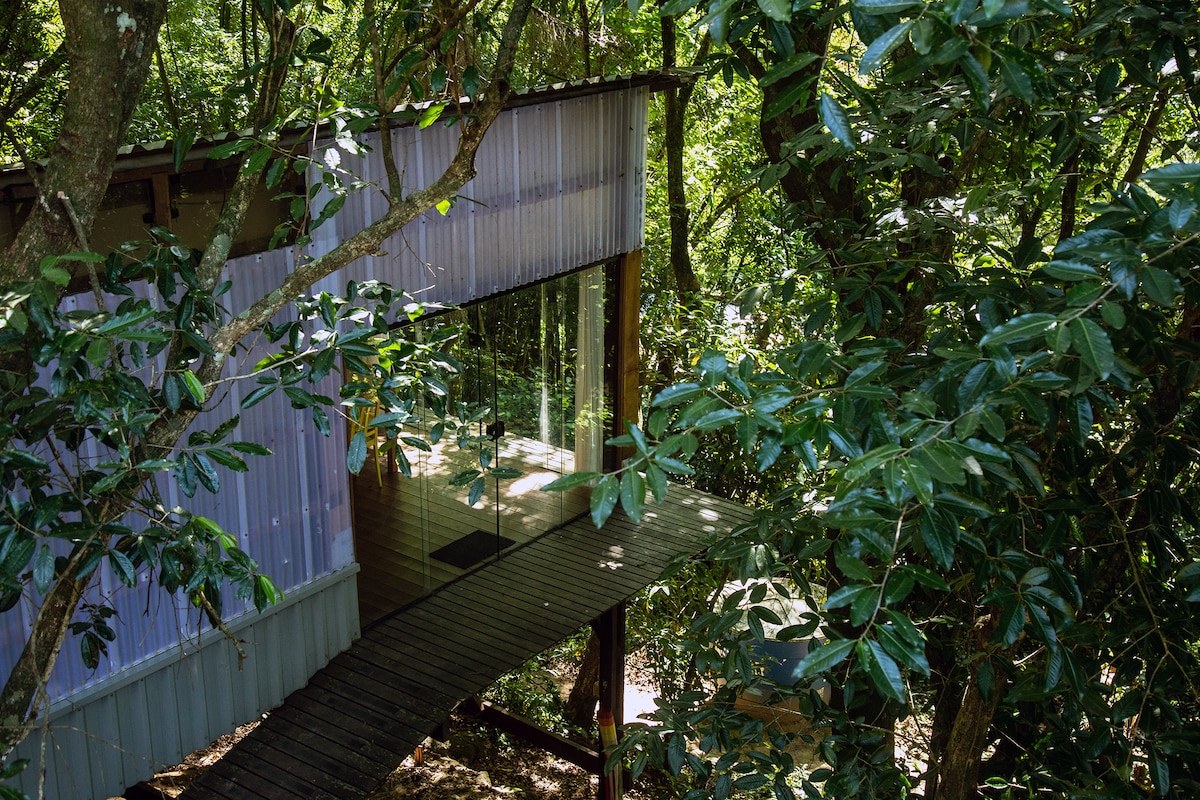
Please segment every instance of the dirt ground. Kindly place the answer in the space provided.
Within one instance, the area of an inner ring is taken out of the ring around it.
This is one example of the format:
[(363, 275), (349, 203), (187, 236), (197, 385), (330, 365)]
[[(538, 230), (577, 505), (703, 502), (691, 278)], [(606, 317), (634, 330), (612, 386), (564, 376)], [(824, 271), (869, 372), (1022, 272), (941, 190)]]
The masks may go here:
[[(596, 796), (596, 778), (571, 764), (531, 747), (499, 745), (485, 735), (462, 729), (453, 733), (449, 743), (432, 742), (423, 750), (420, 763), (412, 756), (369, 796), (367, 800), (500, 800), (504, 798), (520, 798), (524, 800), (589, 800)], [(175, 798), (239, 739), (254, 728), (254, 723), (240, 727), (234, 734), (223, 737), (209, 747), (190, 755), (183, 764), (162, 773), (125, 796), (131, 800), (150, 798)], [(633, 790), (625, 795), (633, 800), (651, 800), (652, 796)]]
[[(486, 733), (469, 721), (453, 720), (448, 742), (429, 741), (419, 757), (409, 757), (383, 784), (368, 796), (367, 800), (499, 800), (510, 797), (525, 800), (589, 800), (596, 796), (596, 778), (578, 767), (531, 746)], [(183, 763), (126, 792), (125, 800), (159, 800), (178, 797), (186, 787), (258, 723), (250, 723), (189, 756)], [(647, 671), (631, 666), (626, 675), (625, 712), (630, 721), (654, 708), (654, 694)], [(785, 708), (758, 706), (748, 702), (742, 707), (781, 729), (795, 733), (815, 733), (802, 718)], [(625, 796), (631, 800), (661, 800), (665, 787), (652, 785), (644, 775), (638, 785), (626, 789)], [(814, 749), (797, 739), (793, 756), (799, 764), (817, 766)], [(570, 683), (560, 679), (558, 689), (564, 698), (570, 689)], [(557, 670), (560, 675), (571, 675), (571, 669)]]

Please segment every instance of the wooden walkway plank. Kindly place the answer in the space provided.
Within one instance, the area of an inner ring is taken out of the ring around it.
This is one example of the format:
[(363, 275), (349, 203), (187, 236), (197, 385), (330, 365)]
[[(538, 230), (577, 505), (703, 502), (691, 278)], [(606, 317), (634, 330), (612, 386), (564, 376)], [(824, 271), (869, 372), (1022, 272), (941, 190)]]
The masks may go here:
[[(511, 549), (500, 558), (452, 580), (430, 595), (364, 629), (362, 638), (310, 679), (181, 796), (185, 800), (280, 800), (300, 797), (315, 800), (354, 800), (363, 797), (445, 722), (457, 704), (654, 581), (675, 553), (697, 551), (708, 532), (726, 532), (749, 521), (751, 512), (734, 504), (674, 486), (666, 502), (648, 507), (642, 523), (633, 523), (618, 510), (605, 528), (597, 531), (586, 516)], [(377, 595), (382, 601), (392, 595), (382, 586)]]

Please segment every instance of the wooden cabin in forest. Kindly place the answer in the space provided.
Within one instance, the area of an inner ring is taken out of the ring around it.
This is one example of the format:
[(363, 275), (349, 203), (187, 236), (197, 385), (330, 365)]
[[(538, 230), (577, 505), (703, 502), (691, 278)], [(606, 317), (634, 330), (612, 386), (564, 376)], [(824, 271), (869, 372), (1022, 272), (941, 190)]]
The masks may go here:
[[(275, 453), (244, 474), (228, 475), (220, 496), (179, 497), (172, 483), (165, 499), (220, 521), (287, 594), (264, 615), (231, 594), (223, 600), (226, 617), (250, 655), (240, 672), (236, 651), (187, 604), (169, 596), (144, 572), (135, 591), (105, 573), (94, 591), (117, 609), (117, 638), (96, 671), (85, 669), (74, 642), (68, 642), (52, 679), (46, 724), (19, 748), (33, 763), (19, 785), (32, 793), (43, 778), (47, 798), (107, 798), (250, 720), (278, 708), (187, 797), (361, 797), (441, 724), (455, 705), (583, 624), (601, 620), (610, 682), (619, 680), (623, 629), (619, 603), (652, 581), (672, 554), (697, 546), (700, 535), (732, 529), (746, 511), (699, 493), (677, 490), (638, 525), (619, 516), (598, 532), (587, 518), (588, 495), (538, 491), (559, 474), (614, 465), (603, 444), (624, 418), (636, 419), (639, 400), (637, 352), (649, 97), (664, 75), (590, 80), (517, 94), (489, 131), (477, 156), (478, 173), (447, 212), (429, 211), (367, 257), (312, 289), (340, 293), (348, 280), (378, 279), (454, 311), (415, 322), (410, 335), (427, 336), (440, 325), (466, 326), (452, 353), (465, 368), (457, 390), (488, 415), (475, 423), (493, 439), (497, 461), (520, 470), (520, 478), (491, 483), (476, 504), (448, 480), (479, 455), (444, 441), (429, 452), (411, 451), (412, 479), (371, 463), (354, 479), (345, 468), (347, 429), (337, 424), (326, 437), (280, 393), (242, 413), (238, 438), (263, 443)], [(205, 237), (238, 164), (205, 159), (206, 143), (176, 170), (169, 145), (137, 147), (122, 155), (92, 240), (100, 251), (162, 224), (193, 245)], [(228, 265), (231, 307), (242, 307), (276, 285), (302, 254), (293, 248), (265, 249), (285, 210), (264, 190)], [(436, 124), (396, 129), (394, 152), (406, 183), (419, 189), (440, 174), (456, 147), (457, 129)], [(383, 213), (383, 198), (369, 188), (352, 196), (307, 247), (320, 254)], [(23, 172), (0, 172), (0, 247), (13, 235), (34, 196)], [(0, 617), (0, 663), (11, 663), (37, 609), (26, 603)], [(377, 134), (365, 133), (368, 156), (340, 153), (340, 166), (370, 184), (384, 179)], [(233, 381), (220, 399), (232, 415), (254, 383)], [(260, 341), (233, 366), (245, 371), (268, 351)], [(606, 701), (620, 719), (619, 686), (607, 686)], [(314, 146), (320, 159), (339, 148), (327, 140)], [(576, 759), (598, 769), (597, 752)]]

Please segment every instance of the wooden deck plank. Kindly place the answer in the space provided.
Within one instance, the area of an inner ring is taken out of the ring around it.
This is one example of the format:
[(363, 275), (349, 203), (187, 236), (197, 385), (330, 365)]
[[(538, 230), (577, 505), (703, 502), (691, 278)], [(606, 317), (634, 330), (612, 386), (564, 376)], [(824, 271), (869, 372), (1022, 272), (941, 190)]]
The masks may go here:
[(330, 766), (331, 769), (345, 769), (370, 778), (376, 784), (393, 770), (390, 761), (375, 761), (359, 750), (327, 735), (332, 731), (341, 730), (327, 726), (319, 728), (299, 725), (287, 719), (278, 716), (273, 724), (276, 734), (288, 741), (293, 742), (324, 754), (330, 761), (337, 762), (339, 766)]
[(323, 670), (312, 678), (309, 684), (330, 694), (340, 696), (351, 702), (360, 702), (369, 697), (369, 706), (379, 710), (410, 726), (438, 725), (444, 718), (443, 713), (419, 697), (398, 692), (385, 685), (362, 679), (356, 675)]
[(550, 578), (556, 575), (568, 575), (575, 580), (583, 580), (603, 592), (605, 586), (615, 582), (643, 586), (661, 573), (663, 563), (668, 556), (647, 556), (644, 551), (634, 554), (609, 550), (602, 551), (567, 539), (556, 545), (552, 555), (536, 549), (513, 560), (516, 564), (526, 564)]
[[(386, 748), (361, 735), (330, 724), (324, 717), (312, 714), (308, 709), (313, 705), (300, 697), (294, 703), (290, 697), (288, 701), (269, 715), (272, 727), (279, 721), (317, 730), (326, 738), (345, 748), (352, 749), (381, 768), (388, 763), (393, 763), (396, 756), (392, 749)], [(324, 707), (317, 708), (318, 714), (324, 713)]]
[[(409, 728), (381, 714), (376, 710), (359, 703), (345, 702), (343, 698), (323, 692), (310, 691), (310, 687), (305, 687), (289, 697), (285, 703), (293, 702), (311, 715), (323, 720), (329, 725), (360, 736), (403, 760), (428, 734), (419, 735), (415, 732), (426, 728), (425, 722)], [(267, 724), (265, 719), (259, 728)]]
[(377, 784), (377, 780), (361, 774), (338, 761), (331, 759), (323, 752), (283, 736), (250, 740), (244, 750), (275, 768), (284, 770), (304, 782), (331, 793), (336, 797), (368, 792)]
[[(750, 520), (749, 510), (675, 486), (665, 504), (651, 507), (638, 525), (616, 512), (610, 525), (598, 532), (585, 516), (541, 536), (468, 573), (450, 568), (437, 572), (451, 582), (432, 594), (364, 629), (363, 637), (286, 701), (182, 796), (188, 800), (244, 800), (248, 798), (361, 798), (445, 719), (457, 703), (487, 686), (504, 673), (652, 582), (675, 553), (697, 549), (707, 530), (729, 530)], [(360, 581), (369, 575), (387, 576), (406, 562), (385, 544), (368, 552), (376, 563), (364, 564)], [(373, 594), (383, 602), (398, 593), (385, 586)], [(305, 770), (297, 764), (311, 752)]]
[(450, 598), (441, 595), (436, 604), (424, 605), (405, 617), (406, 624), (415, 626), (434, 635), (446, 619), (458, 618), (462, 620), (463, 628), (448, 636), (439, 637), (439, 642), (459, 643), (470, 652), (475, 652), (481, 634), (489, 634), (492, 645), (497, 651), (521, 656), (526, 653), (525, 644), (528, 631), (540, 631), (540, 626), (530, 624), (530, 620), (512, 615), (489, 604), (474, 602), (460, 598)]
[(446, 586), (439, 592), (439, 596), (461, 599), (473, 600), (480, 603), (487, 603), (496, 608), (506, 610), (509, 614), (520, 616), (547, 628), (558, 629), (564, 624), (561, 616), (542, 608), (540, 600), (527, 592), (519, 592), (505, 588), (492, 581), (467, 584), (459, 582)]
[[(509, 663), (515, 657), (521, 663), (526, 652), (523, 640), (516, 640), (489, 625), (490, 620), (482, 615), (482, 610), (465, 607), (460, 612), (472, 616), (456, 619), (445, 614), (448, 607), (444, 605), (436, 616), (406, 615), (403, 621), (390, 626), (382, 626), (381, 634), (395, 637), (410, 636), (422, 652), (435, 657), (442, 656), (452, 664), (470, 664), (487, 674)], [(488, 643), (486, 650), (480, 650), (478, 642), (485, 637)], [(447, 622), (458, 622), (449, 626)]]
[[(377, 694), (361, 691), (356, 687), (326, 675), (322, 680), (312, 680), (306, 688), (305, 695), (330, 708), (343, 711), (345, 716), (379, 730), (394, 739), (388, 747), (397, 746), (403, 739), (391, 735), (394, 730), (417, 729), (438, 726), (432, 718), (420, 715), (401, 704), (387, 710)], [(341, 692), (337, 687), (341, 683)]]
[(479, 678), (487, 678), (488, 672), (479, 672), (476, 665), (457, 661), (430, 648), (426, 642), (388, 639), (381, 634), (370, 638), (364, 637), (355, 647), (354, 655), (385, 670), (401, 673), (411, 673), (413, 681), (419, 685), (440, 687), (457, 697), (465, 691), (468, 695), (477, 684)]

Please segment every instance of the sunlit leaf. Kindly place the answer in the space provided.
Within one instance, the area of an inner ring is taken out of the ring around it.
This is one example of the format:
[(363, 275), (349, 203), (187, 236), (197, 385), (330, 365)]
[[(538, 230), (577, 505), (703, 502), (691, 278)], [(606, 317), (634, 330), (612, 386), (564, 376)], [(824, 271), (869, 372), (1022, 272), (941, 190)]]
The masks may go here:
[(906, 40), (914, 21), (910, 20), (896, 24), (872, 42), (865, 51), (859, 66), (859, 75), (865, 75), (880, 67), (886, 57)]

